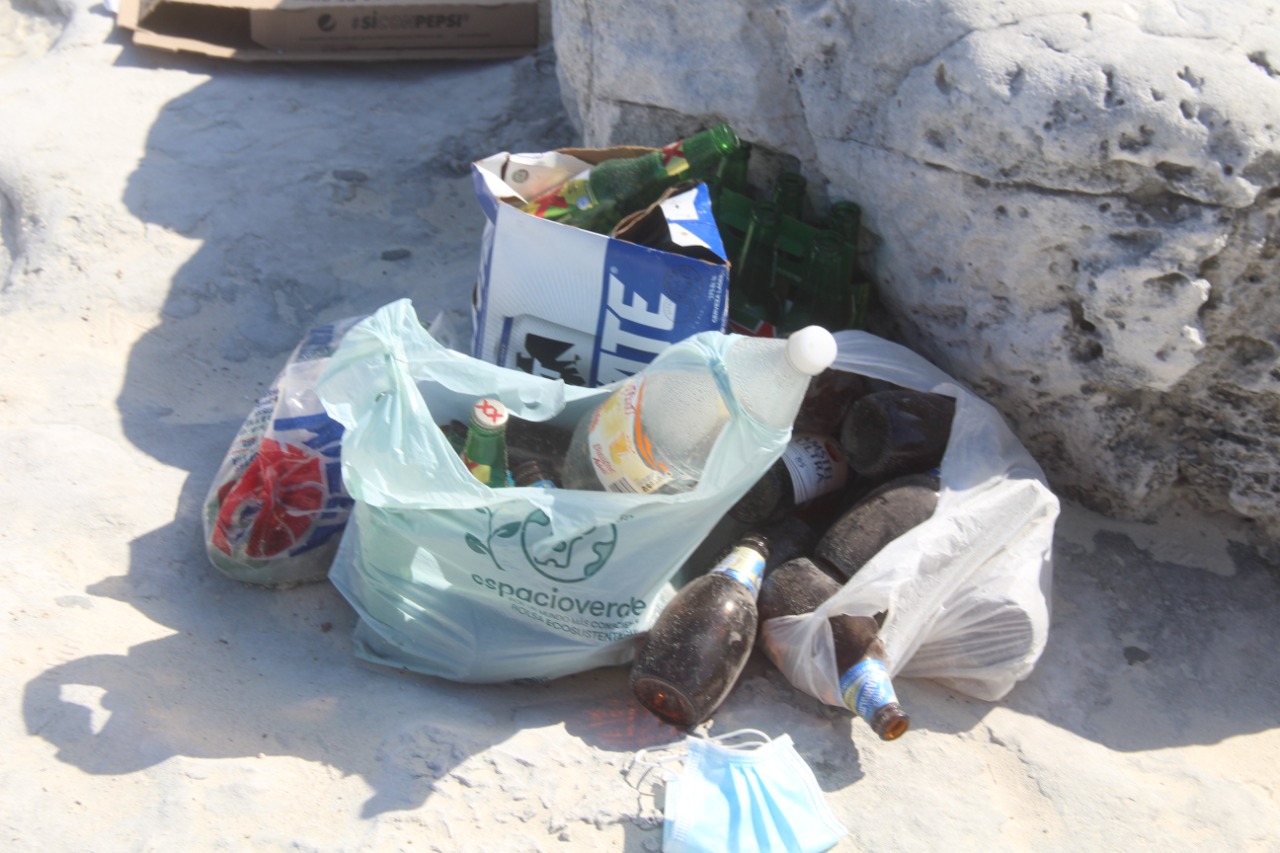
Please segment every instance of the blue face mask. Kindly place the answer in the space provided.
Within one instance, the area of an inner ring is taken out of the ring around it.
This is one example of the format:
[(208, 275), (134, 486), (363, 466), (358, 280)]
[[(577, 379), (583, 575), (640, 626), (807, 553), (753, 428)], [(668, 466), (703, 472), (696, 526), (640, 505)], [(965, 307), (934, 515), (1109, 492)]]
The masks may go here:
[[(711, 853), (765, 851), (769, 853), (819, 853), (830, 849), (848, 830), (832, 815), (812, 772), (785, 734), (772, 740), (757, 730), (743, 730), (712, 738), (688, 737), (683, 773), (666, 781), (662, 853)], [(734, 746), (723, 745), (726, 740), (740, 741)]]

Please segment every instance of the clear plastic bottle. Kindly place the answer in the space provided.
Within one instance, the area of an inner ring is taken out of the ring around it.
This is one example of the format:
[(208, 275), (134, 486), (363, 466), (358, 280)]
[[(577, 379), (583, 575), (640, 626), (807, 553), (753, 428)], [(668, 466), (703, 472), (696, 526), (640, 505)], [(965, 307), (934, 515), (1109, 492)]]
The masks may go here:
[[(695, 488), (713, 445), (731, 417), (710, 364), (690, 368), (680, 361), (664, 357), (671, 348), (630, 378), (576, 425), (561, 476), (565, 488), (642, 493), (679, 493)], [(830, 365), (836, 354), (835, 340), (825, 328), (814, 326), (799, 330), (786, 339), (737, 336), (725, 354), (724, 367), (732, 393), (749, 416), (765, 426), (781, 429), (791, 426), (811, 379)]]

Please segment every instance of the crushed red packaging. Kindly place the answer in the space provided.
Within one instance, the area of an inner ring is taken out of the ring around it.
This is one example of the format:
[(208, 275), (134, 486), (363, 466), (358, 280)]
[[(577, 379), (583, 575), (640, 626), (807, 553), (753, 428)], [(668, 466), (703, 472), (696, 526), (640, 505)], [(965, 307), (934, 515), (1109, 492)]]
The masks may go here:
[[(309, 329), (240, 428), (222, 462), (205, 499), (203, 515), (206, 552), (215, 567), (233, 579), (261, 586), (288, 586), (325, 579), (349, 518), (353, 501), (344, 487), (341, 470), (342, 425), (329, 416), (314, 389), (344, 335), (365, 318), (358, 315)], [(428, 324), (436, 340), (451, 348), (457, 339), (441, 313)]]
[(340, 453), (342, 426), (327, 414), (313, 388), (345, 332), (364, 318), (354, 317), (310, 329), (242, 425), (217, 472), (204, 505), (204, 523), (207, 554), (215, 567), (234, 579), (259, 585), (280, 586), (324, 579), (353, 505), (342, 483)]

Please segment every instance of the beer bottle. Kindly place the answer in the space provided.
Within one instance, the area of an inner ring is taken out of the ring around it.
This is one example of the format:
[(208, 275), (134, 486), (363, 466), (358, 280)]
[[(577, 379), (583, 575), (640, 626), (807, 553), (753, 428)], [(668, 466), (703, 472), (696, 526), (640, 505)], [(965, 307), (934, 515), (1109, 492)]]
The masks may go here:
[(835, 436), (839, 434), (841, 426), (849, 408), (855, 400), (871, 391), (873, 381), (858, 373), (831, 367), (814, 377), (806, 392), (793, 426), (796, 431)]
[(794, 433), (782, 455), (728, 512), (732, 518), (752, 526), (780, 521), (801, 505), (842, 489), (846, 483), (848, 470), (843, 451), (836, 439), (816, 434)]
[(955, 409), (955, 400), (948, 396), (902, 388), (877, 391), (859, 398), (850, 408), (841, 426), (840, 439), (852, 468), (863, 477), (885, 480), (910, 473), (923, 472), (940, 465), (949, 437)]
[(748, 141), (740, 141), (738, 148), (729, 154), (724, 160), (719, 168), (717, 177), (711, 190), (714, 202), (719, 196), (721, 190), (726, 189), (744, 196), (748, 190), (747, 182), (749, 161), (752, 147)]
[(507, 424), (507, 440), (509, 463), (514, 473), (523, 463), (531, 461), (538, 463), (550, 479), (558, 480), (560, 465), (567, 451), (573, 430), (543, 421), (533, 421), (513, 416)]
[(803, 219), (804, 204), (807, 190), (807, 179), (798, 172), (786, 171), (779, 176), (775, 185), (772, 200), (777, 206), (782, 216), (790, 217), (797, 220)]
[(625, 215), (644, 208), (658, 199), (664, 190), (679, 183), (715, 177), (724, 163), (742, 144), (729, 125), (721, 123), (708, 130), (639, 156), (618, 158), (604, 161), (522, 206), (524, 212), (598, 233), (608, 233)]
[(760, 535), (764, 536), (769, 546), (769, 553), (766, 559), (765, 574), (794, 558), (811, 554), (819, 538), (817, 530), (804, 519), (791, 514), (780, 521), (759, 528)]
[(793, 288), (791, 303), (780, 324), (781, 328), (787, 331), (816, 323), (836, 332), (852, 325), (852, 300), (849, 275), (846, 269), (844, 244), (833, 232), (824, 230), (818, 233), (808, 249), (799, 287)]
[(775, 273), (776, 245), (781, 225), (781, 215), (777, 204), (765, 201), (753, 206), (741, 251), (731, 267), (730, 298), (731, 310), (736, 321), (747, 327), (754, 327), (763, 322), (777, 324), (781, 313), (781, 301), (775, 287), (776, 277)]
[(763, 535), (747, 534), (710, 571), (685, 585), (664, 609), (645, 638), (631, 671), (630, 681), (633, 692), (641, 704), (666, 723), (689, 728), (705, 720), (716, 710), (731, 690), (753, 648), (758, 623), (756, 601), (769, 546)]
[(494, 488), (508, 486), (508, 461), (506, 431), (509, 415), (505, 405), (498, 400), (490, 398), (482, 398), (473, 405), (470, 422), (462, 454), (462, 461), (479, 481)]
[(814, 550), (814, 559), (838, 571), (844, 578), (849, 578), (889, 543), (932, 516), (938, 500), (939, 478), (931, 473), (905, 475), (878, 486), (841, 515), (824, 533)]
[(558, 488), (555, 482), (536, 459), (529, 459), (514, 467), (512, 473), (514, 485), (519, 487)]
[[(829, 618), (842, 700), (849, 709), (863, 718), (880, 738), (887, 741), (900, 737), (909, 727), (909, 717), (898, 702), (885, 661), (887, 653), (878, 635), (879, 624), (873, 616), (836, 615)], [(801, 556), (768, 573), (762, 584), (758, 605), (760, 623), (774, 618), (812, 612), (841, 589), (841, 584), (827, 573), (813, 560)], [(773, 650), (766, 648), (773, 658)]]
[(439, 424), (440, 428), (445, 435), (451, 446), (456, 453), (461, 454), (465, 445), (468, 426), (456, 418), (445, 424)]

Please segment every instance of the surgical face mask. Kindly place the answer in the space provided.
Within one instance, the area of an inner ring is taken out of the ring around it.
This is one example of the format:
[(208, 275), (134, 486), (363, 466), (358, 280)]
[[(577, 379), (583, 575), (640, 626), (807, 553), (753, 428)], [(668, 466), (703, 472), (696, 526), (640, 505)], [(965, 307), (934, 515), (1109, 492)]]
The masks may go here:
[[(664, 814), (663, 853), (712, 853), (764, 851), (771, 853), (819, 853), (830, 849), (848, 830), (831, 814), (810, 768), (796, 751), (788, 734), (771, 740), (758, 730), (741, 730), (714, 738), (690, 737), (683, 742), (684, 750), (655, 761), (645, 761), (638, 752), (635, 763), (661, 767), (667, 771)], [(683, 757), (683, 770), (678, 776), (668, 769), (668, 764)]]

